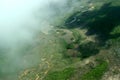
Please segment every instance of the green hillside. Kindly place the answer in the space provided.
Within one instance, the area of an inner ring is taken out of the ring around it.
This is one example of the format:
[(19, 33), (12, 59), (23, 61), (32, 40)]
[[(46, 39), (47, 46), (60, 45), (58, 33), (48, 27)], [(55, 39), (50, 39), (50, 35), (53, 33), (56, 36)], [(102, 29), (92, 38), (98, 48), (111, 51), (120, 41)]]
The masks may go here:
[[(50, 33), (46, 34), (48, 33), (39, 32), (34, 39), (33, 43), (32, 44), (28, 44), (15, 51), (18, 51), (23, 54), (21, 54), (23, 63), (21, 63), (12, 70), (12, 65), (6, 64), (10, 66), (10, 69), (6, 69), (6, 70), (10, 70), (11, 73), (8, 73), (4, 72), (0, 73), (1, 80), (33, 80), (119, 80), (120, 78), (120, 0), (84, 0), (87, 2), (83, 2), (82, 8), (78, 5), (74, 7), (73, 6), (74, 10), (68, 13), (66, 12), (63, 16), (58, 19), (60, 20), (55, 20), (54, 29), (48, 32)], [(6, 56), (0, 54), (0, 71), (1, 70), (6, 68), (2, 66), (1, 65), (5, 63), (9, 63), (10, 60), (2, 59), (2, 56)], [(76, 0), (80, 3), (77, 4), (81, 4), (82, 0)], [(70, 2), (72, 1), (70, 0), (69, 5), (70, 6), (72, 6)], [(18, 66), (23, 66), (22, 68), (18, 68)], [(8, 53), (6, 52), (0, 52), (3, 53)], [(4, 50), (3, 48), (1, 51)]]

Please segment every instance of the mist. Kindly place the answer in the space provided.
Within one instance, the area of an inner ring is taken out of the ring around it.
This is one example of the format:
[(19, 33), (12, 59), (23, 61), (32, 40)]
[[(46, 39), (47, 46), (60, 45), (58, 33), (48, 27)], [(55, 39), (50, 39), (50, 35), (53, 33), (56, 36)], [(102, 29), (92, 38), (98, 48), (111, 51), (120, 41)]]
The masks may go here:
[[(34, 36), (36, 36), (37, 32), (41, 31), (42, 32), (47, 34), (53, 27), (51, 24), (52, 20), (53, 19), (54, 19), (56, 12), (51, 10), (50, 5), (51, 3), (58, 4), (59, 2), (59, 6), (63, 7), (62, 6), (66, 3), (65, 2), (64, 0), (59, 1), (57, 0), (1, 0), (0, 3), (0, 51), (1, 49), (0, 53), (1, 57), (0, 56), (1, 61), (0, 66), (0, 72), (4, 73), (9, 72), (14, 72), (16, 67), (19, 69), (19, 68), (27, 66), (31, 64), (31, 65), (35, 65), (29, 62), (25, 62), (28, 64), (24, 64), (23, 60), (23, 56), (21, 56), (23, 52), (24, 46), (29, 45), (35, 45), (33, 44), (34, 40)], [(34, 58), (36, 58), (36, 54), (35, 56), (33, 53)], [(36, 60), (38, 59), (34, 59)], [(8, 67), (9, 65), (9, 69)]]
[[(56, 20), (61, 18), (65, 16), (68, 13), (72, 12), (77, 4), (77, 0), (72, 1), (72, 0), (39, 0), (1, 0), (0, 3), (0, 40), (2, 47), (5, 43), (7, 46), (12, 45), (18, 43), (20, 41), (31, 40), (31, 39), (34, 34), (34, 32), (41, 30), (42, 32), (46, 32), (46, 33), (51, 29), (51, 25), (53, 28), (53, 24), (54, 26)], [(74, 8), (73, 6), (74, 4)]]
[[(44, 6), (48, 4), (48, 2), (41, 0), (33, 0), (35, 1), (31, 0), (2, 0), (4, 1), (0, 1), (0, 38), (2, 45), (3, 43), (2, 47), (5, 43), (5, 46), (9, 46), (14, 44), (14, 46), (17, 42), (26, 40), (30, 40), (30, 38), (31, 38), (33, 34), (33, 30), (38, 29), (43, 26), (40, 26), (40, 25), (42, 22), (41, 23), (36, 20), (35, 17), (36, 12), (41, 8), (46, 7)], [(43, 17), (45, 17), (44, 15)], [(48, 14), (49, 16), (49, 13)], [(40, 20), (40, 17), (39, 18)]]
[[(46, 35), (50, 34), (49, 33), (49, 31), (54, 30), (54, 27), (58, 25), (62, 22), (64, 22), (64, 20), (68, 14), (70, 14), (77, 9), (78, 4), (77, 0), (37, 0), (1, 0), (0, 3), (0, 55), (2, 55), (0, 58), (1, 59), (0, 64), (0, 72), (2, 73), (6, 73), (13, 72), (16, 70), (13, 68), (17, 67), (17, 69), (35, 64), (39, 58), (39, 56), (34, 54), (34, 51), (31, 57), (28, 56), (26, 63), (24, 63), (23, 58), (24, 57), (20, 55), (23, 55), (24, 46), (29, 46), (34, 45), (35, 40), (35, 36), (37, 35), (41, 36), (42, 35), (37, 33), (41, 32)], [(51, 35), (47, 37), (51, 37), (53, 35)], [(39, 41), (42, 42), (42, 39)], [(83, 4), (82, 2), (81, 4)], [(26, 53), (25, 51), (24, 53)], [(30, 60), (31, 58), (31, 62)], [(9, 69), (8, 67), (9, 65)], [(84, 2), (85, 4), (85, 1)], [(42, 44), (41, 45), (42, 47)]]

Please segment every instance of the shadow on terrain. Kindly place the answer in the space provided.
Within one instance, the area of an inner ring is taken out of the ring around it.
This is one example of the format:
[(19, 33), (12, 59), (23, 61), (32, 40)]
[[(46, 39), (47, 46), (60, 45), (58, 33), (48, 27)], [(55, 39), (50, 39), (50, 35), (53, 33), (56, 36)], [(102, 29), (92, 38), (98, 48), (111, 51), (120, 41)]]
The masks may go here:
[[(98, 42), (99, 46), (104, 46), (107, 40), (110, 39), (115, 39), (119, 37), (120, 37), (120, 34), (119, 33), (115, 34), (111, 34), (111, 33), (115, 28), (116, 27), (120, 25), (120, 6), (111, 6), (111, 3), (106, 3), (108, 4), (104, 4), (99, 10), (88, 11), (82, 12), (77, 12), (75, 13), (70, 17), (66, 20), (65, 25), (68, 29), (79, 28), (84, 29), (88, 29), (88, 32), (87, 30), (86, 35), (95, 35), (97, 36), (96, 39)], [(99, 53), (99, 50), (95, 48), (95, 50), (90, 46), (93, 46), (93, 44), (89, 43), (87, 44), (80, 45), (80, 52), (82, 53), (83, 57), (88, 57), (92, 55), (97, 54), (98, 51)], [(87, 49), (88, 44), (89, 46)], [(91, 52), (94, 51), (96, 52)]]
[(97, 44), (93, 42), (89, 42), (87, 43), (82, 44), (79, 46), (79, 50), (81, 53), (81, 59), (87, 58), (87, 57), (95, 55), (98, 53), (99, 53), (99, 49), (97, 48)]

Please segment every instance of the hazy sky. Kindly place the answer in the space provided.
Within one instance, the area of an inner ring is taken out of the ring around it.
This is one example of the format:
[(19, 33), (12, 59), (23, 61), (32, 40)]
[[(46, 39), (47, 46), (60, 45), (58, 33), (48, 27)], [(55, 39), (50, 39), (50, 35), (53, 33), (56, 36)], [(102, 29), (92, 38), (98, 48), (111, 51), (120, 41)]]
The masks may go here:
[[(79, 0), (0, 0), (0, 46), (1, 52), (3, 49), (3, 52), (0, 53), (0, 55), (5, 53), (5, 57), (2, 57), (3, 60), (4, 58), (6, 62), (0, 63), (0, 65), (3, 64), (4, 64), (2, 68), (3, 71), (1, 72), (7, 72), (14, 70), (14, 67), (23, 67), (24, 64), (22, 58), (23, 60), (23, 54), (21, 51), (26, 50), (23, 46), (27, 45), (29, 48), (30, 46), (26, 44), (25, 43), (33, 41), (33, 43), (35, 39), (32, 37), (38, 32), (36, 31), (41, 31), (46, 34), (48, 33), (48, 31), (54, 28), (54, 23), (57, 24), (56, 21), (56, 20), (65, 22), (62, 19), (67, 16), (66, 15), (73, 10), (73, 12), (76, 8), (76, 6), (80, 6), (79, 5), (77, 1)], [(33, 59), (34, 59), (35, 57), (36, 61), (39, 56), (34, 54), (34, 51), (30, 58), (31, 62), (30, 63), (31, 65)], [(27, 60), (26, 63), (29, 64), (29, 58), (27, 63)], [(69, 1), (69, 6), (67, 5), (68, 3)], [(60, 17), (64, 17), (62, 18), (58, 18)], [(41, 36), (39, 33), (39, 37)], [(50, 37), (52, 36), (48, 36), (46, 37)], [(79, 2), (82, 4), (84, 3)], [(10, 68), (13, 69), (11, 70), (10, 69)], [(85, 0), (81, 0), (83, 1)], [(56, 22), (54, 22), (55, 20)], [(42, 46), (41, 44), (40, 46)], [(43, 52), (42, 54), (44, 54)], [(9, 66), (11, 65), (11, 67)], [(22, 50), (21, 48), (22, 47)], [(32, 56), (32, 59), (31, 58)]]
[(27, 37), (28, 36), (30, 36), (30, 33), (28, 32), (27, 25), (25, 25), (26, 23), (29, 24), (29, 22), (33, 22), (32, 20), (34, 19), (32, 15), (33, 15), (33, 13), (37, 8), (39, 4), (38, 2), (41, 2), (38, 0), (0, 0), (0, 40), (1, 40), (0, 42), (4, 43), (5, 42), (7, 46), (7, 42), (9, 45), (9, 43), (13, 43), (22, 38), (23, 39)]
[(1, 45), (3, 44), (8, 45), (6, 44), (10, 45), (14, 43), (18, 43), (20, 41), (27, 40), (25, 39), (30, 40), (31, 36), (32, 38), (33, 32), (34, 30), (38, 30), (39, 29), (43, 31), (43, 32), (48, 31), (50, 27), (49, 26), (49, 22), (51, 21), (50, 19), (52, 15), (52, 18), (55, 13), (55, 11), (51, 9), (50, 5), (54, 5), (53, 4), (60, 9), (60, 7), (64, 6), (66, 4), (67, 0), (0, 0), (0, 43), (2, 43)]
[[(23, 62), (22, 57), (20, 57), (21, 52), (19, 52), (20, 45), (22, 45), (32, 40), (32, 38), (35, 34), (39, 30), (45, 33), (51, 29), (52, 29), (52, 25), (49, 23), (53, 20), (55, 16), (58, 17), (57, 15), (59, 15), (62, 11), (61, 7), (65, 5), (67, 0), (0, 0), (0, 49), (4, 50), (2, 48), (2, 47), (4, 48), (5, 47), (5, 51), (7, 51), (7, 55), (5, 54), (7, 57), (2, 57), (3, 59), (5, 58), (6, 62), (4, 65), (2, 65), (4, 69), (2, 70), (8, 72), (10, 71), (7, 65), (12, 64), (10, 65), (16, 65)], [(57, 14), (56, 16), (56, 12), (59, 11), (61, 11)], [(5, 53), (3, 51), (0, 55)], [(14, 69), (14, 67), (13, 66), (10, 68)], [(57, 11), (56, 10), (55, 12), (54, 8), (56, 9), (57, 8)], [(7, 46), (8, 48), (7, 50), (6, 48)], [(65, 9), (64, 7), (63, 10)], [(10, 64), (9, 62), (10, 60)], [(0, 64), (2, 64), (1, 62)], [(34, 42), (34, 39), (33, 40)]]

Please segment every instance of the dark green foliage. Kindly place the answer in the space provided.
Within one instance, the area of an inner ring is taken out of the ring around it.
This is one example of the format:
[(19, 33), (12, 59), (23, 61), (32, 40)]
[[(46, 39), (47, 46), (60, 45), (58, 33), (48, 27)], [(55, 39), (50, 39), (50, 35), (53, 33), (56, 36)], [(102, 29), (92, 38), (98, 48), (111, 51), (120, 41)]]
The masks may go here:
[(100, 80), (102, 76), (103, 74), (104, 76), (104, 74), (108, 68), (108, 63), (104, 61), (101, 63), (93, 69), (91, 70), (87, 73), (82, 76), (81, 80)]
[(81, 53), (81, 58), (86, 58), (93, 55), (97, 54), (99, 51), (97, 44), (93, 42), (89, 42), (87, 43), (81, 44), (79, 48), (79, 49)]
[(48, 74), (45, 78), (45, 80), (65, 80), (69, 79), (74, 72), (74, 68), (67, 68), (61, 71), (57, 71), (49, 73)]
[(70, 43), (72, 44), (69, 44), (67, 45), (67, 49), (74, 49), (74, 44)]
[[(120, 33), (119, 33), (117, 28), (117, 33), (115, 34), (111, 34), (111, 33), (115, 27), (116, 28), (119, 24), (120, 26), (120, 7), (118, 6), (112, 6), (111, 3), (106, 3), (108, 4), (104, 4), (100, 9), (91, 11), (87, 11), (82, 13), (78, 12), (75, 13), (70, 17), (66, 20), (66, 24), (64, 24), (68, 27), (66, 28), (74, 28), (78, 27), (86, 29), (88, 29), (87, 33), (85, 34), (90, 35), (97, 35), (97, 37), (101, 45), (104, 45), (107, 40), (110, 39), (120, 37)], [(69, 22), (74, 19), (75, 17), (76, 19), (77, 20), (72, 23)], [(81, 14), (78, 16), (76, 15)], [(67, 24), (68, 23), (70, 24)], [(86, 26), (83, 26), (84, 25)]]

